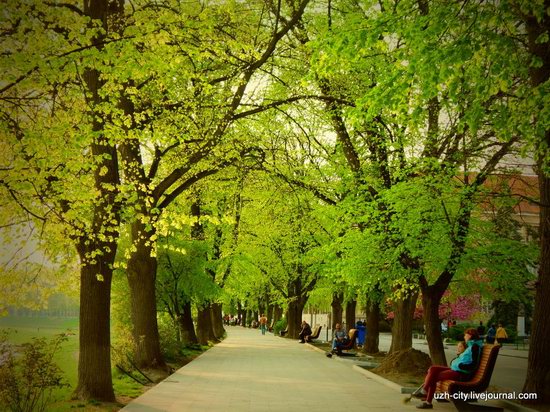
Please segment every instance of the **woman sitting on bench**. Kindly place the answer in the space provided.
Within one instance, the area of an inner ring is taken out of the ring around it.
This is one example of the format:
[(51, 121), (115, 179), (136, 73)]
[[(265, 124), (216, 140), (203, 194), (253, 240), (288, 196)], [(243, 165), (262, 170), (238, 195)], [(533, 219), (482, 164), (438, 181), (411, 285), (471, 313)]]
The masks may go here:
[(436, 365), (430, 367), (424, 382), (422, 390), (413, 396), (417, 397), (426, 398), (424, 402), (416, 407), (419, 409), (433, 409), (432, 402), (436, 387), (437, 381), (448, 380), (466, 381), (475, 373), (479, 365), (481, 350), (483, 343), (479, 336), (477, 330), (473, 328), (465, 329), (464, 338), (467, 348), (455, 358), (451, 362), (450, 368), (448, 367)]

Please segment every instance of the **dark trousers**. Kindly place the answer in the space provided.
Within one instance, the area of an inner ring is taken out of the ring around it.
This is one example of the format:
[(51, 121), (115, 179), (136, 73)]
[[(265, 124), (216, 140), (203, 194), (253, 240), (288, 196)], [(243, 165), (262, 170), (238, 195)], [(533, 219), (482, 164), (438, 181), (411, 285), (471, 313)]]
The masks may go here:
[(302, 332), (299, 335), (300, 341), (305, 341), (307, 336), (309, 336), (312, 334), (306, 334)]

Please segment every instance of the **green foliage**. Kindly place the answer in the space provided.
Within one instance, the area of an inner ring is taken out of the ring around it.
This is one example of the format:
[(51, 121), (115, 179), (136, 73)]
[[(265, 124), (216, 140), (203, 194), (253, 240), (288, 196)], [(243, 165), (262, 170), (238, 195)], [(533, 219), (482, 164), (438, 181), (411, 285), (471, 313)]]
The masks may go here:
[(454, 326), (452, 326), (448, 329), (446, 333), (446, 337), (455, 341), (463, 341), (464, 339), (464, 331), (469, 328), (475, 328), (478, 326), (474, 324), (461, 323)]
[(278, 336), (280, 333), (280, 332), (285, 330), (287, 326), (287, 320), (286, 318), (282, 318), (274, 324), (273, 329), (273, 331), (274, 335)]
[(178, 337), (178, 326), (169, 316), (159, 316), (158, 319), (159, 332), (160, 342), (164, 359), (168, 362), (176, 362), (181, 358), (183, 346)]
[(7, 340), (7, 334), (3, 333), (0, 337), (0, 404), (6, 410), (18, 412), (44, 411), (50, 403), (54, 402), (53, 394), (56, 389), (68, 386), (59, 367), (55, 364), (53, 358), (60, 348), (61, 344), (67, 340), (66, 335), (58, 335), (48, 341), (44, 338), (36, 338), (18, 348), (9, 344)]

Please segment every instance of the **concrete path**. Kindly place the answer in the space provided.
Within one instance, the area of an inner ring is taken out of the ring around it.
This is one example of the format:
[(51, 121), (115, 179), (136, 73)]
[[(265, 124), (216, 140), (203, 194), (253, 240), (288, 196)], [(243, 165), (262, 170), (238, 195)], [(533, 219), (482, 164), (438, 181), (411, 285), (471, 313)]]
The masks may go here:
[[(335, 411), (414, 411), (417, 401), (405, 405), (401, 402), (404, 397), (396, 389), (386, 385), (362, 373), (349, 362), (336, 359), (330, 359), (308, 345), (300, 344), (296, 341), (267, 334), (263, 337), (258, 330), (239, 327), (226, 327), (228, 334), (226, 339), (126, 406), (122, 411), (133, 412), (155, 412), (160, 411), (197, 412), (220, 411), (226, 412), (301, 411), (312, 410)], [(437, 404), (434, 409), (438, 411), (451, 411), (455, 408), (450, 404)]]

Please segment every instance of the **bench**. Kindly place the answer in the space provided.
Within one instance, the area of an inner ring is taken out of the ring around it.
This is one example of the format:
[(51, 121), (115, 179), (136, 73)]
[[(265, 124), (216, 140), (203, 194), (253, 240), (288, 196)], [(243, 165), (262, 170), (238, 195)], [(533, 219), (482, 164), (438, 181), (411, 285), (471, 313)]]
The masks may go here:
[[(482, 393), (488, 388), (500, 347), (500, 345), (485, 344), (482, 349), (479, 367), (474, 375), (467, 381), (459, 381), (447, 380), (438, 382), (436, 391), (441, 393), (445, 392), (450, 395), (462, 392), (463, 394), (467, 395), (471, 393)], [(468, 402), (475, 401), (472, 397), (465, 396), (466, 399), (454, 399), (451, 395), (449, 399), (453, 403), (458, 411), (503, 411), (503, 408), (486, 405), (474, 405)]]
[(305, 341), (307, 342), (311, 342), (314, 340), (319, 338), (322, 327), (323, 326), (317, 325), (314, 329), (311, 335), (306, 336)]
[(358, 330), (356, 329), (350, 329), (348, 332), (348, 339), (346, 343), (346, 344), (338, 346), (337, 348), (337, 352), (338, 356), (342, 356), (342, 350), (350, 350), (354, 348), (355, 347)]

